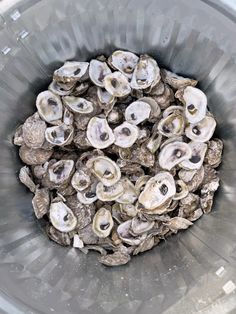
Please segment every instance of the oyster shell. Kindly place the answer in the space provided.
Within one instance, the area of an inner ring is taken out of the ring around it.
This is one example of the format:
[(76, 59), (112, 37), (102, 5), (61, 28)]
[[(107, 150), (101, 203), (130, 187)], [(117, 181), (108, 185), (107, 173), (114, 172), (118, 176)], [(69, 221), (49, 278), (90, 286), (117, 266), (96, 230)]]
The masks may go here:
[(125, 122), (123, 123), (114, 129), (114, 132), (115, 140), (114, 144), (120, 147), (121, 147), (125, 148), (130, 147), (134, 144), (137, 139), (139, 135), (139, 131), (138, 127), (134, 125), (127, 122)]
[(120, 239), (125, 243), (131, 245), (138, 245), (146, 238), (147, 234), (145, 234), (145, 233), (141, 235), (133, 236), (130, 232), (132, 221), (131, 219), (120, 224), (117, 229), (117, 233)]
[(97, 178), (106, 186), (111, 186), (118, 182), (120, 180), (121, 176), (120, 168), (116, 165), (116, 163), (109, 158), (107, 157), (102, 156), (98, 156), (89, 160), (86, 164), (86, 165)]
[(97, 244), (99, 239), (97, 235), (94, 232), (92, 227), (92, 223), (82, 229), (77, 232), (80, 238), (83, 242), (84, 244), (89, 245)]
[(131, 149), (127, 148), (126, 149), (122, 148), (119, 149), (119, 155), (121, 159), (128, 160), (132, 162), (137, 163), (143, 166), (148, 167), (152, 167), (154, 166), (155, 158), (154, 154), (153, 154), (147, 149), (145, 145), (139, 146), (134, 144)]
[(98, 261), (102, 264), (106, 265), (107, 266), (118, 266), (127, 264), (130, 260), (131, 258), (129, 254), (123, 253), (119, 252), (114, 252), (113, 254), (109, 254), (105, 256), (100, 256), (98, 259)]
[(42, 147), (45, 140), (45, 131), (47, 127), (45, 121), (41, 120), (38, 114), (39, 113), (34, 114), (28, 118), (26, 120), (22, 127), (22, 133), (24, 141), (25, 144), (30, 148), (38, 148)]
[(175, 100), (174, 98), (174, 94), (172, 89), (166, 84), (164, 84), (164, 92), (161, 94), (157, 96), (155, 95), (152, 96), (158, 104), (159, 105), (161, 109), (165, 109), (170, 106), (171, 103)]
[(105, 115), (108, 116), (108, 115), (113, 108), (115, 103), (116, 103), (116, 98), (104, 89), (105, 88), (99, 88), (98, 86), (97, 93), (97, 94), (99, 102), (100, 107), (104, 110)]
[(107, 117), (107, 121), (112, 124), (117, 124), (122, 122), (123, 116), (122, 111), (118, 108), (113, 108), (109, 113)]
[(151, 210), (156, 208), (160, 206), (175, 195), (176, 191), (175, 182), (173, 177), (170, 173), (163, 171), (164, 172), (159, 172), (156, 176), (152, 177), (146, 184), (144, 189), (139, 196), (138, 200), (145, 208), (146, 209)]
[(23, 145), (24, 144), (23, 131), (23, 125), (19, 125), (17, 128), (13, 137), (13, 144), (19, 146)]
[(145, 89), (151, 86), (153, 86), (159, 82), (161, 78), (160, 75), (160, 69), (157, 64), (157, 63), (154, 59), (147, 55), (141, 55), (133, 73), (130, 85), (132, 89)]
[(74, 82), (64, 83), (53, 80), (51, 84), (48, 86), (48, 90), (49, 90), (55, 94), (59, 96), (64, 96), (69, 95), (73, 91), (75, 84)]
[(149, 118), (151, 113), (151, 108), (149, 104), (147, 102), (141, 101), (140, 102), (139, 100), (132, 103), (126, 108), (125, 113), (125, 117), (126, 121), (132, 124), (137, 125)]
[(190, 125), (186, 127), (185, 131), (185, 135), (193, 141), (205, 142), (209, 140), (212, 136), (215, 130), (216, 126), (216, 122), (214, 118), (210, 116), (207, 116), (199, 122), (194, 124), (190, 124)]
[(121, 213), (122, 213), (130, 217), (135, 217), (137, 214), (137, 210), (135, 206), (136, 205), (130, 204), (121, 204), (123, 205), (118, 204), (122, 207), (119, 208), (121, 209)]
[(164, 110), (162, 114), (163, 116), (163, 118), (165, 118), (174, 113), (178, 114), (182, 114), (183, 116), (184, 112), (184, 107), (182, 106), (177, 105), (173, 105), (171, 106), (170, 106)]
[(144, 221), (139, 218), (141, 217), (134, 217), (131, 221), (131, 229), (133, 234), (135, 235), (139, 235), (145, 233), (149, 231), (154, 227), (155, 223), (154, 221)]
[(161, 69), (161, 73), (163, 81), (175, 89), (179, 89), (184, 88), (188, 86), (193, 86), (193, 87), (197, 85), (198, 81), (193, 79), (183, 77), (165, 69)]
[(196, 191), (201, 185), (203, 181), (204, 177), (204, 169), (203, 165), (200, 169), (196, 170), (189, 170), (181, 169), (178, 174), (180, 179), (182, 179), (187, 185), (189, 191), (192, 192)]
[(47, 225), (46, 230), (46, 232), (49, 238), (55, 242), (63, 246), (69, 246), (71, 242), (71, 241), (70, 237), (68, 233), (61, 232), (55, 228), (51, 225)]
[(35, 193), (36, 190), (36, 186), (31, 177), (30, 171), (29, 167), (25, 166), (21, 168), (19, 174), (19, 179), (31, 192)]
[(201, 208), (199, 208), (195, 210), (188, 218), (188, 220), (192, 222), (195, 221), (200, 218), (203, 214), (203, 212)]
[(100, 87), (104, 87), (104, 79), (107, 75), (111, 74), (111, 71), (106, 62), (102, 62), (98, 60), (94, 59), (90, 61), (89, 70), (89, 76), (91, 80), (95, 85)]
[(181, 142), (174, 142), (164, 146), (161, 150), (159, 156), (159, 163), (161, 168), (165, 169), (170, 170), (177, 165), (186, 160), (191, 158), (192, 151), (190, 147), (187, 143)]
[(159, 81), (155, 84), (156, 85), (150, 86), (151, 87), (145, 89), (145, 93), (153, 97), (153, 96), (157, 97), (163, 95), (165, 91), (165, 88), (166, 84), (161, 80)]
[(78, 248), (82, 248), (84, 247), (84, 243), (83, 242), (80, 238), (78, 234), (75, 234), (73, 240), (73, 247)]
[(189, 86), (184, 89), (183, 96), (183, 100), (185, 104), (185, 115), (188, 121), (193, 124), (200, 122), (206, 115), (207, 105), (207, 98), (205, 94), (199, 89), (191, 86)]
[(40, 219), (41, 218), (46, 214), (48, 213), (50, 205), (50, 197), (49, 190), (46, 188), (40, 188), (42, 189), (37, 188), (35, 192), (35, 195), (32, 200), (32, 204), (36, 218)]
[(181, 200), (181, 199), (186, 197), (188, 195), (189, 191), (187, 184), (182, 180), (177, 180), (176, 183), (176, 193), (173, 197), (173, 200)]
[(158, 104), (152, 97), (142, 97), (138, 99), (140, 100), (139, 101), (145, 102), (149, 105), (151, 109), (150, 118), (149, 117), (150, 122), (151, 122), (155, 123), (157, 118), (160, 116), (161, 112), (160, 106)]
[(87, 91), (90, 86), (90, 82), (86, 81), (82, 82), (78, 83), (80, 84), (77, 83), (77, 84), (73, 90), (71, 94), (71, 95), (76, 96), (77, 96), (77, 97), (82, 95)]
[(92, 118), (91, 118), (88, 124), (87, 131), (87, 137), (92, 146), (96, 148), (103, 149), (109, 146), (114, 143), (115, 139), (114, 135), (106, 120), (107, 119), (102, 118), (94, 117)]
[(220, 164), (222, 159), (223, 143), (221, 139), (216, 138), (210, 141), (209, 141), (207, 150), (204, 161), (208, 164), (214, 168), (218, 167)]
[(94, 108), (93, 109), (93, 104), (92, 102), (85, 99), (86, 98), (71, 96), (64, 96), (63, 99), (64, 104), (73, 112), (75, 113), (86, 114), (93, 112)]
[(135, 185), (135, 189), (140, 192), (144, 189), (143, 188), (149, 180), (150, 178), (151, 180), (151, 176), (149, 175), (142, 175), (144, 176), (140, 176), (136, 181)]
[(202, 195), (200, 199), (200, 205), (203, 212), (207, 214), (211, 212), (213, 204), (213, 200), (214, 194), (212, 191), (211, 193), (207, 193)]
[(129, 78), (131, 78), (134, 70), (138, 62), (139, 58), (139, 57), (134, 54), (134, 53), (126, 51), (116, 50), (118, 51), (113, 52), (112, 55), (108, 58), (108, 62), (111, 67), (118, 70)]
[(147, 141), (149, 138), (151, 134), (149, 129), (140, 126), (139, 129), (139, 134), (137, 142), (139, 144), (141, 144)]
[(47, 150), (40, 148), (35, 149), (29, 148), (25, 145), (22, 145), (19, 150), (19, 155), (21, 159), (25, 164), (30, 165), (37, 165), (45, 163), (51, 157), (53, 153), (53, 150)]
[(182, 135), (184, 132), (185, 124), (185, 120), (182, 114), (174, 113), (173, 113), (164, 118), (161, 120), (160, 121), (158, 125), (158, 132), (167, 137), (174, 137)]
[(124, 188), (121, 182), (119, 180), (117, 183), (111, 186), (106, 186), (101, 182), (98, 183), (96, 188), (96, 192), (98, 199), (104, 202), (107, 201), (113, 201), (118, 199), (124, 192)]
[(66, 204), (73, 212), (77, 219), (77, 221), (76, 230), (80, 230), (84, 228), (89, 225), (92, 221), (93, 217), (95, 213), (95, 208), (94, 204), (81, 204), (77, 198), (76, 194), (75, 194), (67, 197), (66, 198)]
[(51, 203), (49, 213), (50, 220), (53, 226), (58, 230), (62, 232), (69, 232), (75, 229), (75, 228), (77, 224), (77, 220), (71, 209), (65, 204), (62, 201), (58, 202)]
[(71, 112), (66, 108), (64, 108), (63, 121), (64, 124), (67, 125), (73, 125), (74, 119), (73, 113)]
[(108, 75), (104, 78), (104, 84), (105, 88), (109, 93), (115, 97), (123, 97), (128, 95), (131, 91), (130, 85), (126, 76), (120, 72), (116, 71)]
[(175, 218), (171, 218), (168, 222), (164, 223), (171, 231), (176, 232), (179, 230), (186, 229), (193, 224), (193, 223), (186, 219), (181, 217), (173, 217)]
[(181, 218), (183, 215), (186, 219), (187, 218), (199, 207), (199, 196), (193, 193), (188, 193), (186, 197), (181, 199), (179, 203), (179, 212), (182, 212)]
[(58, 126), (48, 127), (45, 131), (45, 137), (47, 141), (53, 145), (58, 146), (62, 146), (67, 145), (71, 143), (73, 139), (74, 129), (73, 127), (69, 125), (62, 124)]
[(180, 163), (180, 167), (181, 167), (188, 170), (200, 169), (203, 163), (205, 155), (207, 148), (207, 144), (200, 142), (191, 142), (187, 144), (191, 147), (192, 153), (191, 158)]
[(66, 61), (63, 66), (56, 70), (53, 75), (53, 79), (59, 82), (68, 83), (80, 81), (85, 77), (88, 69), (89, 63), (87, 62), (82, 62), (70, 61)]
[(123, 178), (119, 181), (121, 182), (123, 187), (123, 191), (122, 195), (117, 198), (116, 201), (117, 202), (123, 204), (133, 204), (136, 200), (138, 197), (138, 193), (135, 187), (131, 181), (127, 178)]
[(57, 185), (62, 185), (69, 182), (73, 174), (74, 170), (74, 161), (72, 160), (59, 160), (59, 161), (54, 163), (48, 167), (49, 180)]
[(100, 208), (96, 213), (93, 219), (93, 230), (96, 235), (100, 238), (104, 238), (108, 237), (111, 232), (112, 228), (113, 228), (114, 224), (110, 211), (105, 208)]
[(158, 244), (156, 242), (155, 244), (155, 239), (152, 235), (148, 235), (146, 239), (139, 244), (134, 250), (133, 253), (133, 255), (136, 255), (143, 252), (147, 251), (151, 249), (156, 245)]
[(86, 189), (91, 183), (91, 178), (86, 168), (84, 169), (80, 169), (75, 172), (71, 180), (71, 184), (77, 192), (78, 191), (82, 191)]
[(61, 123), (61, 121), (63, 113), (63, 108), (62, 103), (60, 97), (56, 95), (50, 91), (45, 91), (40, 93), (37, 97), (36, 102), (36, 106), (39, 114), (41, 118), (50, 124), (56, 125)]
[(162, 139), (162, 135), (157, 133), (153, 133), (153, 134), (148, 140), (146, 143), (146, 146), (149, 151), (153, 154), (157, 151), (161, 144)]
[(81, 131), (77, 132), (73, 139), (73, 143), (74, 143), (76, 147), (82, 150), (87, 150), (87, 149), (92, 147), (87, 137), (86, 131)]
[(89, 186), (89, 187), (82, 191), (77, 191), (77, 198), (81, 203), (86, 205), (93, 204), (98, 198), (96, 192), (96, 187), (98, 182), (96, 181)]

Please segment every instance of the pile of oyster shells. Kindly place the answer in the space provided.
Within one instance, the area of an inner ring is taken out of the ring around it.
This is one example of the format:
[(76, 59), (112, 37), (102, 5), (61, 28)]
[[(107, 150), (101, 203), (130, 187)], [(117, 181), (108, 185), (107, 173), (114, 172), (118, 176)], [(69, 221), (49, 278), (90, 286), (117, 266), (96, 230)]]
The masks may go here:
[(148, 55), (138, 56), (131, 52), (118, 50), (108, 58), (101, 56), (88, 62), (69, 61), (54, 72), (53, 79), (47, 90), (40, 93), (36, 100), (37, 111), (17, 128), (14, 138), (14, 144), (20, 146), (19, 156), (26, 165), (20, 169), (19, 179), (35, 194), (32, 201), (35, 214), (38, 219), (44, 218), (46, 222), (46, 231), (50, 239), (64, 246), (72, 245), (85, 253), (92, 249), (100, 252), (99, 261), (107, 266), (115, 266), (125, 264), (130, 260), (131, 256), (149, 250), (171, 234), (188, 227), (202, 215), (211, 211), (214, 194), (219, 185), (219, 178), (215, 168), (220, 165), (223, 146), (222, 140), (215, 138), (211, 139), (217, 126), (214, 117), (207, 109), (207, 96), (196, 87), (197, 81), (179, 76), (165, 69), (160, 69), (156, 61)]

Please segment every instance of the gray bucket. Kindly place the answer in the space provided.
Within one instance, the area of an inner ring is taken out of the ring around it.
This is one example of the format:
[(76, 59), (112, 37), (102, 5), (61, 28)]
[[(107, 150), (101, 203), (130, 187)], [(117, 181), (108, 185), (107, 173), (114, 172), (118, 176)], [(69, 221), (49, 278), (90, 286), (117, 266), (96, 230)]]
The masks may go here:
[[(196, 1), (182, 0), (49, 0), (2, 0), (0, 6), (0, 185), (0, 312), (11, 314), (47, 313), (68, 314), (94, 314), (143, 313), (147, 314), (236, 313), (236, 160), (236, 10), (217, 0), (200, 0)], [(128, 265), (110, 269), (98, 264), (94, 253), (85, 255), (72, 248), (63, 248), (48, 240), (41, 225), (34, 217), (31, 205), (32, 195), (18, 182), (17, 173), (21, 165), (17, 153), (17, 149), (10, 143), (15, 127), (34, 111), (36, 95), (46, 88), (54, 69), (60, 66), (63, 61), (70, 59), (87, 60), (101, 53), (110, 54), (116, 47), (139, 53), (147, 52), (156, 58), (160, 64), (178, 73), (193, 77), (200, 81), (200, 86), (207, 94), (210, 108), (218, 121), (217, 135), (223, 138), (225, 144), (223, 163), (220, 170), (221, 188), (217, 194), (212, 213), (203, 217), (191, 229), (170, 238), (151, 251), (134, 258)]]

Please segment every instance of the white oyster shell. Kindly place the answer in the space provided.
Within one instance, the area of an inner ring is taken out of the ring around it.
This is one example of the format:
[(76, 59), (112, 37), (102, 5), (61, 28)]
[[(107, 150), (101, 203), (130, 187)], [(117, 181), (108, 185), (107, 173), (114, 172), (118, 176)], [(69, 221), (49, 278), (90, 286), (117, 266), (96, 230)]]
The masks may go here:
[(163, 81), (175, 89), (178, 89), (183, 88), (187, 86), (193, 86), (197, 85), (198, 81), (193, 79), (183, 77), (165, 69), (161, 69)]
[(162, 112), (163, 118), (169, 117), (168, 116), (175, 112), (180, 113), (184, 113), (184, 107), (182, 106), (173, 105), (168, 107), (163, 111), (163, 114)]
[(114, 135), (111, 128), (109, 126), (106, 119), (104, 118), (93, 117), (90, 120), (87, 127), (87, 137), (92, 146), (96, 148), (103, 149), (109, 146), (114, 143), (115, 139)]
[(137, 100), (138, 101), (133, 102), (126, 108), (125, 113), (125, 117), (126, 121), (132, 124), (137, 125), (149, 118), (151, 113), (151, 109), (150, 105), (146, 102)]
[(109, 187), (102, 184), (104, 183), (100, 182), (98, 183), (96, 188), (96, 192), (98, 199), (105, 202), (106, 201), (113, 201), (120, 197), (123, 194), (124, 190), (122, 183), (120, 181), (115, 184)]
[(139, 217), (135, 217), (132, 219), (131, 226), (132, 232), (137, 235), (139, 235), (149, 231), (154, 227), (155, 223), (154, 221), (142, 221)]
[(185, 130), (185, 135), (193, 141), (204, 142), (208, 141), (213, 136), (216, 126), (216, 122), (214, 118), (210, 116), (206, 116), (204, 119), (199, 122), (195, 124), (190, 124)]
[(190, 147), (187, 143), (181, 142), (172, 142), (172, 143), (165, 145), (161, 150), (159, 156), (159, 163), (161, 168), (165, 169), (170, 170), (175, 166), (179, 164), (183, 161), (188, 159), (191, 158), (192, 151)]
[(111, 186), (118, 182), (119, 181), (121, 177), (121, 173), (120, 169), (116, 164), (114, 161), (107, 157), (102, 156), (98, 156), (89, 160), (88, 161), (86, 165), (89, 169), (90, 168), (92, 173), (106, 186)]
[(153, 120), (155, 123), (155, 119), (159, 117), (161, 113), (161, 111), (160, 107), (156, 101), (151, 97), (142, 97), (138, 99), (140, 100), (138, 101), (142, 101), (148, 103), (151, 108), (150, 119), (154, 119)]
[(182, 180), (177, 180), (176, 183), (176, 193), (173, 197), (173, 200), (179, 200), (185, 198), (188, 194), (189, 192), (187, 184)]
[(58, 69), (54, 72), (53, 78), (58, 81), (61, 82), (67, 83), (68, 82), (73, 82), (80, 81), (85, 75), (88, 69), (89, 63), (87, 62), (68, 61), (66, 62), (65, 62), (63, 66)]
[(74, 130), (72, 126), (64, 125), (66, 124), (60, 124), (62, 125), (50, 127), (45, 130), (45, 137), (48, 142), (54, 145), (59, 146), (67, 145), (68, 144), (72, 142)]
[(74, 117), (72, 112), (71, 112), (66, 108), (64, 108), (63, 121), (64, 124), (68, 125), (72, 125), (74, 121)]
[(53, 92), (53, 93), (58, 95), (61, 96), (69, 95), (72, 91), (75, 85), (75, 82), (68, 83), (64, 83), (58, 82), (54, 80), (53, 80), (51, 84), (48, 87), (49, 90)]
[(99, 100), (102, 105), (107, 105), (112, 103), (115, 102), (116, 98), (107, 91), (105, 89), (98, 87), (97, 90), (97, 95)]
[(158, 125), (158, 132), (167, 137), (174, 137), (182, 135), (184, 133), (185, 123), (184, 117), (180, 114), (176, 113), (172, 113), (165, 118), (161, 119)]
[(36, 106), (39, 114), (42, 119), (51, 124), (58, 124), (58, 120), (61, 120), (63, 113), (63, 108), (62, 103), (60, 97), (56, 95), (50, 91), (45, 91), (40, 93), (37, 97), (36, 102)]
[(137, 126), (134, 125), (127, 122), (125, 122), (123, 123), (114, 129), (115, 142), (113, 143), (116, 145), (123, 148), (127, 148), (132, 146), (138, 138), (139, 134), (139, 130)]
[(122, 178), (121, 180), (124, 191), (122, 195), (118, 198), (115, 200), (119, 203), (124, 204), (132, 204), (137, 200), (138, 196), (138, 192), (135, 187), (133, 183), (127, 178)]
[(185, 169), (189, 170), (200, 169), (203, 163), (204, 159), (207, 149), (207, 143), (197, 142), (191, 141), (193, 142), (188, 143), (192, 151), (192, 153), (191, 158), (180, 163), (180, 166)]
[(127, 96), (131, 91), (131, 89), (128, 80), (126, 76), (120, 72), (116, 71), (108, 75), (104, 78), (104, 84), (105, 88), (109, 93), (115, 97), (120, 97)]
[(151, 210), (156, 208), (160, 206), (175, 195), (176, 191), (176, 188), (174, 179), (172, 175), (168, 172), (164, 171), (160, 172), (149, 180), (146, 184), (144, 189), (141, 193), (138, 200), (145, 208), (146, 209)]
[(183, 97), (185, 104), (185, 115), (187, 119), (190, 123), (197, 123), (203, 119), (206, 115), (207, 105), (207, 98), (205, 94), (199, 89), (191, 86), (189, 86), (184, 89)]
[(53, 202), (55, 203), (51, 203), (49, 214), (52, 225), (58, 230), (62, 232), (69, 232), (75, 229), (75, 228), (77, 224), (77, 219), (70, 208), (62, 202)]
[(96, 192), (96, 188), (98, 181), (94, 182), (86, 189), (82, 191), (77, 191), (77, 199), (78, 199), (80, 203), (87, 205), (94, 203), (98, 198), (97, 197)]
[(59, 160), (48, 167), (49, 178), (51, 182), (53, 182), (57, 184), (62, 184), (68, 181), (72, 174), (74, 169), (74, 161), (72, 160)]
[(93, 104), (92, 102), (85, 99), (86, 98), (71, 96), (64, 96), (63, 99), (64, 104), (73, 112), (75, 113), (86, 114), (91, 113), (94, 109)]
[(139, 59), (139, 57), (134, 54), (134, 53), (126, 51), (116, 50), (118, 51), (113, 52), (113, 54), (109, 57), (108, 61), (110, 65), (121, 72), (129, 78), (133, 77), (132, 76), (132, 74), (136, 66)]
[(137, 64), (133, 73), (130, 85), (132, 89), (145, 89), (152, 85), (153, 87), (160, 79), (160, 70), (155, 60), (149, 56), (145, 55), (142, 55), (139, 60)]
[(114, 223), (110, 211), (105, 208), (101, 207), (96, 213), (93, 219), (93, 222), (92, 227), (94, 232), (97, 236), (101, 238), (105, 238), (109, 236), (114, 225)]
[(146, 237), (147, 236), (146, 233), (145, 233), (141, 235), (134, 236), (130, 233), (131, 229), (132, 220), (130, 219), (120, 224), (117, 229), (117, 233), (119, 237), (123, 242), (128, 244), (131, 245), (139, 245)]
[(76, 191), (82, 191), (86, 189), (90, 184), (91, 183), (91, 179), (89, 175), (84, 170), (80, 169), (79, 168), (74, 174), (71, 180), (71, 184)]
[(110, 69), (106, 63), (95, 59), (94, 59), (90, 61), (89, 70), (89, 75), (92, 82), (96, 85), (100, 87), (104, 87), (104, 79), (107, 75), (111, 74), (111, 70)]

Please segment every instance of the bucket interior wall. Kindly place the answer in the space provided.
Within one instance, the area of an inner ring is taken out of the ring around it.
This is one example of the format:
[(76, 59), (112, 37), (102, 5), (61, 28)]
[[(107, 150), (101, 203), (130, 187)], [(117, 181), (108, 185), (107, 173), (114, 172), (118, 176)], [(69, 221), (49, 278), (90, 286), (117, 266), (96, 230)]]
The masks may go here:
[[(83, 313), (88, 314), (117, 313), (167, 313), (230, 313), (236, 309), (235, 287), (236, 283), (236, 144), (236, 13), (222, 9), (219, 1), (158, 0), (108, 0), (49, 0), (13, 1), (7, 8), (0, 5), (1, 15), (0, 26), (0, 176), (0, 308), (5, 313)], [(32, 195), (18, 182), (17, 173), (21, 165), (17, 150), (10, 142), (15, 129), (35, 108), (35, 96), (47, 87), (54, 70), (66, 60), (88, 60), (92, 57), (101, 54), (109, 55), (117, 47), (139, 53), (149, 53), (159, 61), (160, 65), (178, 73), (198, 79), (202, 89), (207, 95), (210, 109), (214, 114), (218, 122), (217, 135), (223, 139), (225, 147), (222, 165), (220, 169), (221, 186), (215, 200), (213, 212), (204, 216), (190, 229), (170, 238), (151, 251), (136, 257), (126, 266), (109, 269), (97, 263), (95, 254), (84, 255), (73, 249), (63, 248), (49, 241), (32, 212), (31, 201)]]

